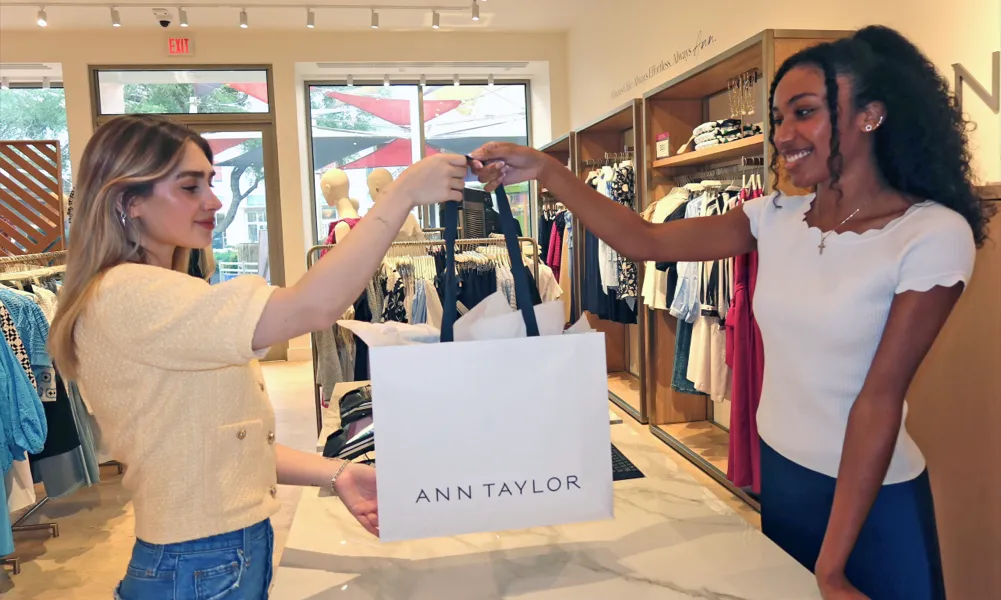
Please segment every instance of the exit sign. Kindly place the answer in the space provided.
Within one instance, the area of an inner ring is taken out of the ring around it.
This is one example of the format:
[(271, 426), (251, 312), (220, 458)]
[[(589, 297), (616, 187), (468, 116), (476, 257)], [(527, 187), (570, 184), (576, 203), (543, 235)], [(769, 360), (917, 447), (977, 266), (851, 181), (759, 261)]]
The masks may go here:
[(189, 38), (168, 38), (168, 54), (174, 56), (188, 56), (193, 55), (193, 44)]

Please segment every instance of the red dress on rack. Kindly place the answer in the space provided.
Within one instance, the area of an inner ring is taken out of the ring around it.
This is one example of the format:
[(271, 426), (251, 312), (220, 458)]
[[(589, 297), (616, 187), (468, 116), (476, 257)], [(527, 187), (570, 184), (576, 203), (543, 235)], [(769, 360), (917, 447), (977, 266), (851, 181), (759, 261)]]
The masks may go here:
[(751, 486), (754, 493), (760, 493), (760, 443), (756, 421), (756, 415), (761, 395), (764, 367), (764, 350), (760, 331), (754, 317), (752, 304), (758, 268), (758, 252), (752, 252), (734, 258), (734, 282), (733, 299), (726, 318), (726, 360), (733, 373), (727, 478), (737, 486), (742, 487)]

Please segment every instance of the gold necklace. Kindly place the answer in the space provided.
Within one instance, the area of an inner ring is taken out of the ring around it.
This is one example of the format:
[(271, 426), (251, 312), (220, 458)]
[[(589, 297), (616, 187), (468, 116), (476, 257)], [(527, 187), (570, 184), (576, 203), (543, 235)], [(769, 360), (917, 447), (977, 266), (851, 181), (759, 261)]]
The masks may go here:
[(821, 240), (818, 246), (819, 254), (822, 255), (824, 250), (826, 247), (826, 240), (829, 235), (836, 232), (836, 230), (844, 225), (860, 211), (862, 207), (859, 206), (846, 218), (838, 225), (827, 232), (821, 232)]

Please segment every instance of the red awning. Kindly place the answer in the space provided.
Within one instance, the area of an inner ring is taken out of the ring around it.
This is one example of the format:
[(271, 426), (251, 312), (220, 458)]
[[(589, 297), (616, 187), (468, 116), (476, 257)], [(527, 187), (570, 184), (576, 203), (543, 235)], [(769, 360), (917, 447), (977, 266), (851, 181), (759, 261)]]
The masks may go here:
[(268, 97), (267, 83), (228, 83), (226, 85), (241, 92), (248, 94), (250, 96), (267, 104), (269, 100)]
[[(327, 96), (353, 106), (400, 127), (409, 127), (411, 123), (410, 100), (403, 99), (383, 98), (355, 95), (331, 91), (326, 93)], [(445, 114), (461, 105), (463, 101), (457, 100), (426, 100), (424, 104), (425, 122), (429, 122), (435, 118)]]
[[(383, 168), (402, 167), (411, 165), (413, 161), (410, 140), (398, 139), (379, 147), (370, 154), (348, 164), (338, 167), (342, 170), (368, 168)], [(425, 156), (432, 156), (442, 152), (438, 149), (426, 144), (425, 151)], [(337, 165), (327, 165), (332, 167)]]

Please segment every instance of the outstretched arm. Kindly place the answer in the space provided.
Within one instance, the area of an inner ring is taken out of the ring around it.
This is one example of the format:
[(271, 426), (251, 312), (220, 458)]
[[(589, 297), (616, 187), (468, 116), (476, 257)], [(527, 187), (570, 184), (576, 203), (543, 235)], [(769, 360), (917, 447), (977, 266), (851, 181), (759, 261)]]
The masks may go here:
[(755, 248), (756, 242), (751, 232), (749, 222), (742, 210), (733, 210), (723, 215), (696, 219), (687, 219), (661, 224), (647, 222), (638, 213), (610, 200), (577, 178), (571, 171), (551, 157), (533, 149), (508, 143), (490, 143), (477, 150), (471, 156), (486, 166), (477, 169), (480, 181), (490, 190), (502, 185), (537, 179), (597, 236), (621, 254), (635, 261), (655, 260), (672, 262), (710, 260), (742, 254)]
[[(377, 536), (379, 527), (375, 469), (369, 466), (349, 462), (336, 480), (335, 491), (345, 506), (366, 530)], [(283, 445), (276, 445), (278, 482), (282, 484), (328, 488), (333, 477), (345, 462), (337, 459), (327, 459), (320, 455), (296, 450)]]

